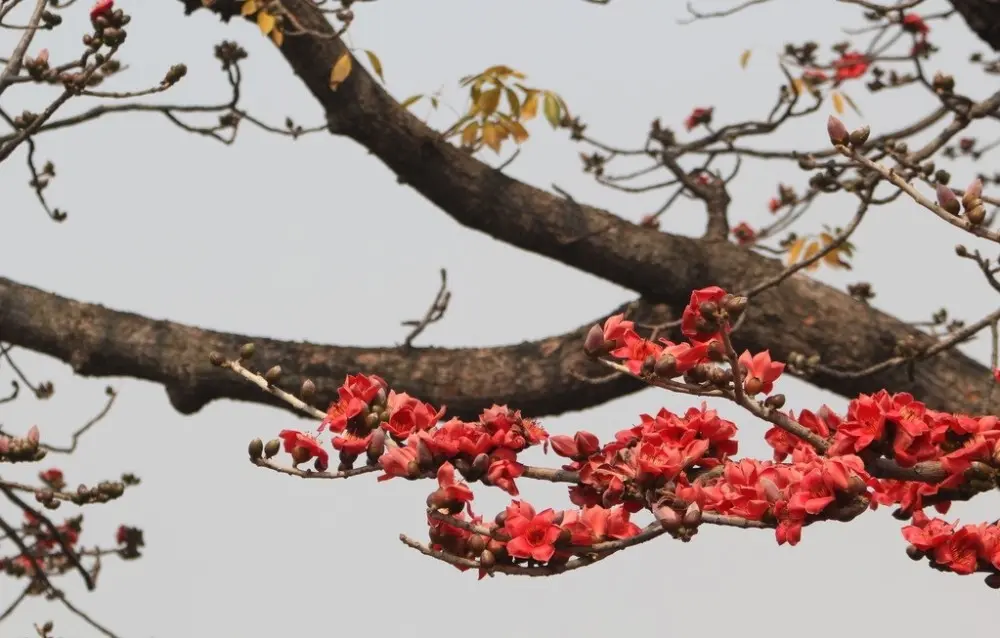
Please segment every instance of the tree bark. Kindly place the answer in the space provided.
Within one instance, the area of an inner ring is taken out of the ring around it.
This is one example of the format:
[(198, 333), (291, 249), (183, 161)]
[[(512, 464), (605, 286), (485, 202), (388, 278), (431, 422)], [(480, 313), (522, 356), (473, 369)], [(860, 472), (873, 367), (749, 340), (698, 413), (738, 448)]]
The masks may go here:
[[(231, 354), (245, 341), (256, 341), (262, 366), (280, 364), (287, 373), (287, 387), (294, 388), (307, 376), (318, 384), (320, 405), (334, 397), (336, 385), (350, 372), (379, 373), (395, 386), (468, 419), (494, 402), (507, 403), (535, 416), (588, 408), (641, 387), (624, 377), (602, 383), (580, 380), (575, 374), (601, 374), (600, 368), (586, 362), (579, 348), (586, 327), (545, 340), (496, 348), (440, 349), (364, 349), (277, 341), (209, 331), (83, 304), (0, 278), (0, 339), (70, 362), (81, 375), (132, 376), (164, 384), (175, 408), (192, 414), (213, 399), (226, 398), (273, 403), (268, 396), (238, 378), (208, 365), (210, 350)], [(307, 34), (287, 37), (280, 51), (326, 111), (331, 131), (358, 141), (391, 168), (400, 178), (461, 224), (636, 291), (649, 301), (636, 309), (640, 316), (664, 315), (649, 304), (663, 303), (676, 315), (686, 303), (692, 289), (715, 284), (737, 292), (783, 271), (781, 263), (727, 242), (706, 242), (639, 227), (607, 212), (547, 193), (512, 179), (451, 145), (396, 103), (358, 63), (336, 92), (328, 88), (329, 71), (344, 50), (324, 16), (307, 0), (283, 0)], [(793, 353), (818, 354), (831, 369), (863, 369), (892, 357), (898, 340), (913, 336), (921, 344), (933, 343), (929, 336), (830, 287), (796, 274), (754, 299), (746, 321), (734, 337), (737, 347), (757, 351), (769, 349), (776, 359), (785, 360)], [(988, 369), (955, 350), (916, 364), (911, 375), (901, 367), (854, 379), (822, 374), (807, 378), (815, 385), (848, 397), (881, 389), (912, 392), (931, 407), (956, 411), (972, 410), (990, 376)], [(239, 2), (216, 0), (211, 9), (226, 18), (236, 14)], [(999, 93), (978, 112), (980, 118), (1000, 103)], [(189, 12), (202, 7), (202, 0), (182, 0)]]

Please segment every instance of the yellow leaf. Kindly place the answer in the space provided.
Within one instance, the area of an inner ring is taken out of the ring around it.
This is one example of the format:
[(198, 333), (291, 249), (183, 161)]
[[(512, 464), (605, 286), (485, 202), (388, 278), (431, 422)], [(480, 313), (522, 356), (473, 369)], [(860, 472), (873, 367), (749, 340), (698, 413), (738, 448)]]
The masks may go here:
[(492, 123), (488, 122), (482, 126), (482, 139), (484, 144), (496, 152), (498, 152), (500, 147), (500, 137), (498, 127)]
[(407, 108), (415, 103), (420, 100), (423, 96), (423, 94), (417, 94), (408, 98), (399, 104), (403, 108)]
[(543, 107), (545, 117), (554, 129), (559, 126), (560, 118), (560, 108), (559, 103), (555, 96), (551, 92), (546, 92)]
[(463, 146), (472, 146), (475, 142), (478, 136), (479, 130), (479, 126), (477, 122), (471, 122), (462, 130), (461, 142)]
[(834, 109), (838, 114), (843, 114), (845, 105), (843, 96), (838, 92), (832, 92), (831, 96)]
[(384, 83), (385, 81), (383, 73), (383, 68), (382, 64), (380, 60), (374, 52), (369, 50), (364, 50), (375, 72), (380, 79)]
[(538, 103), (538, 94), (536, 91), (532, 91), (527, 94), (521, 107), (520, 114), (520, 119), (526, 121), (532, 119), (537, 115)]
[(495, 112), (500, 100), (500, 88), (496, 88), (485, 91), (481, 94), (478, 99), (475, 106), (476, 110), (485, 116), (488, 116)]
[(270, 36), (272, 40), (276, 46), (281, 47), (284, 39), (284, 34), (279, 28), (275, 28), (271, 31)]
[(276, 21), (274, 16), (269, 13), (262, 11), (257, 14), (257, 23), (261, 31), (265, 35), (267, 35), (274, 29)]
[(748, 49), (743, 52), (740, 57), (739, 61), (741, 68), (745, 69), (747, 66), (751, 56), (751, 50)]
[(351, 55), (347, 52), (343, 52), (331, 70), (330, 81), (330, 85), (331, 89), (336, 90), (339, 85), (344, 82), (351, 72), (352, 68), (352, 60)]
[(792, 89), (795, 95), (800, 95), (805, 89), (805, 82), (800, 78), (794, 78), (792, 85)]
[(788, 251), (788, 265), (796, 264), (806, 242), (806, 238), (798, 238), (790, 247)]
[[(808, 246), (803, 257), (803, 262), (807, 261), (820, 252), (820, 244), (816, 242), (811, 242)], [(818, 268), (819, 262), (816, 262), (806, 267), (806, 270), (812, 271)]]
[(861, 115), (861, 111), (853, 100), (848, 94), (842, 93), (843, 98), (852, 109), (859, 115)]
[(507, 99), (511, 113), (511, 117), (517, 119), (520, 115), (521, 104), (517, 95), (511, 88), (505, 89)]
[(255, 0), (246, 0), (241, 6), (241, 16), (247, 16), (255, 14), (258, 10)]
[(519, 144), (528, 139), (529, 135), (528, 131), (519, 122), (513, 121), (510, 124), (510, 131), (516, 143)]

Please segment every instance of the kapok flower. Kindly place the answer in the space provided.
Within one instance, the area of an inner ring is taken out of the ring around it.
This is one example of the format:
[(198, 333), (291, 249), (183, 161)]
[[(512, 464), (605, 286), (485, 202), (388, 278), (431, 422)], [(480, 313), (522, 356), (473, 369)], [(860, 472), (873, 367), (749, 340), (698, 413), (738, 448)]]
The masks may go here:
[(437, 474), (437, 479), (440, 489), (448, 500), (463, 504), (470, 502), (474, 499), (474, 494), (467, 484), (456, 479), (454, 466), (449, 462), (445, 462), (439, 468)]
[(295, 466), (316, 458), (316, 469), (323, 472), (329, 465), (329, 453), (321, 447), (316, 438), (309, 434), (295, 430), (282, 430), (278, 435), (283, 442), (284, 452), (291, 453)]
[(99, 16), (109, 14), (113, 10), (114, 0), (100, 0), (91, 8), (90, 15), (91, 19), (95, 19)]
[(732, 229), (732, 234), (739, 245), (746, 245), (753, 242), (756, 238), (757, 234), (755, 230), (746, 222), (741, 222), (739, 225)]
[(835, 69), (835, 77), (838, 82), (845, 80), (859, 78), (866, 74), (869, 67), (869, 60), (864, 54), (856, 52), (849, 52), (843, 54), (841, 58), (832, 63)]
[(556, 512), (550, 508), (536, 514), (531, 506), (527, 503), (522, 502), (514, 515), (508, 515), (504, 522), (504, 529), (511, 537), (506, 546), (507, 552), (510, 556), (515, 558), (532, 559), (543, 563), (548, 561), (556, 554), (554, 545), (561, 533), (561, 528), (555, 524)]
[(740, 365), (746, 368), (743, 384), (744, 391), (751, 396), (761, 393), (768, 394), (773, 390), (773, 383), (781, 374), (785, 367), (784, 363), (772, 361), (769, 351), (764, 351), (752, 356), (749, 351), (745, 351), (739, 358)]
[(903, 15), (901, 23), (902, 27), (905, 31), (923, 36), (926, 36), (929, 32), (930, 28), (920, 15), (911, 13), (907, 13)]
[(769, 210), (772, 214), (780, 210), (783, 205), (782, 201), (778, 198), (772, 197), (769, 201), (768, 206)]
[(685, 120), (685, 128), (689, 131), (702, 124), (710, 124), (711, 122), (714, 109), (713, 107), (703, 107), (699, 108), (695, 108)]
[(410, 438), (405, 446), (390, 446), (378, 461), (385, 473), (377, 478), (379, 482), (388, 480), (395, 477), (400, 477), (412, 479), (419, 473), (419, 466), (417, 460), (417, 441), (415, 436)]

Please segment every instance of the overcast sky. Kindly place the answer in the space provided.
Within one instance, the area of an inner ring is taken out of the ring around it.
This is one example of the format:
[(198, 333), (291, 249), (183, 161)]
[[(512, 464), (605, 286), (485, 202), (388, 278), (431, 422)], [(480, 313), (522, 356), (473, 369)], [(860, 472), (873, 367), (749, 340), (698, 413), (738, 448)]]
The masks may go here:
[[(798, 547), (778, 547), (772, 532), (706, 528), (688, 545), (661, 538), (587, 569), (551, 579), (499, 577), (481, 582), (400, 545), (398, 533), (426, 537), (422, 503), (432, 484), (360, 478), (345, 482), (305, 481), (255, 468), (246, 461), (247, 440), (309, 425), (284, 411), (220, 401), (187, 418), (173, 411), (161, 386), (113, 378), (121, 398), (109, 417), (82, 441), (77, 456), (50, 458), (75, 486), (138, 471), (144, 483), (115, 504), (86, 508), (84, 543), (109, 545), (120, 522), (146, 529), (147, 550), (139, 562), (106, 561), (97, 591), (89, 594), (72, 574), (63, 583), (74, 603), (125, 638), (227, 636), (440, 636), (442, 631), (484, 636), (707, 635), (722, 631), (757, 637), (804, 630), (815, 638), (845, 635), (982, 635), (1000, 619), (997, 594), (974, 577), (940, 574), (907, 559), (899, 524), (883, 509), (850, 523), (808, 526)], [(491, 345), (561, 333), (633, 297), (630, 292), (457, 226), (351, 141), (318, 134), (295, 142), (245, 127), (233, 148), (181, 132), (160, 116), (138, 114), (114, 117), (39, 138), (39, 157), (54, 159), (59, 176), (47, 196), (71, 215), (61, 226), (47, 220), (28, 187), (23, 155), (14, 155), (0, 170), (6, 237), (0, 256), (0, 275), (56, 293), (158, 318), (270, 337), (340, 344), (390, 345), (404, 338), (399, 322), (421, 314), (437, 289), (437, 269), (447, 267), (454, 297), (447, 318), (420, 337), (423, 345)], [(830, 0), (779, 0), (730, 18), (679, 27), (683, 2), (616, 2), (602, 8), (576, 0), (482, 2), (382, 0), (357, 6), (351, 43), (380, 55), (391, 91), (399, 98), (442, 88), (456, 110), (465, 106), (457, 78), (502, 62), (528, 74), (531, 84), (559, 92), (597, 137), (622, 145), (640, 145), (653, 117), (677, 128), (693, 106), (715, 106), (718, 123), (767, 115), (781, 77), (774, 62), (786, 38), (834, 43), (845, 26), (860, 26), (860, 9)], [(249, 23), (223, 25), (206, 13), (184, 18), (180, 2), (122, 2), (133, 17), (123, 58), (131, 69), (107, 87), (122, 91), (154, 85), (172, 63), (186, 62), (190, 73), (163, 101), (213, 103), (228, 99), (212, 46), (225, 37), (248, 48), (244, 107), (277, 125), (288, 115), (307, 127), (322, 122), (321, 111), (271, 45)], [(909, 320), (923, 320), (942, 305), (970, 321), (993, 309), (997, 301), (970, 264), (952, 256), (960, 234), (910, 202), (874, 211), (857, 235), (856, 272), (817, 275), (838, 285), (869, 279), (878, 294), (875, 304)], [(554, 183), (578, 198), (635, 220), (658, 207), (662, 195), (626, 195), (601, 188), (580, 172), (579, 148), (541, 121), (509, 173), (543, 189)], [(62, 363), (23, 353), (18, 360), (33, 377), (55, 381), (57, 395), (44, 403), (28, 397), (3, 407), (3, 428), (21, 432), (37, 422), (46, 440), (60, 442), (101, 407), (106, 379), (76, 379)], [(553, 434), (586, 429), (606, 438), (662, 406), (683, 411), (692, 400), (652, 389), (591, 410), (543, 420)], [(802, 189), (808, 176), (787, 163), (755, 163), (734, 184), (733, 221), (761, 225), (779, 179)], [(965, 64), (968, 54), (983, 48), (958, 19), (933, 24), (932, 39), (946, 49), (927, 66), (956, 72), (959, 90), (985, 97), (998, 83)], [(918, 89), (872, 96), (859, 82), (846, 88), (867, 117), (844, 116), (850, 127), (869, 123), (875, 134), (932, 110), (933, 100)], [(2, 626), (2, 636), (27, 636), (33, 622), (55, 619), (59, 635), (86, 638), (89, 630), (53, 605), (33, 600)], [(824, 145), (827, 108), (760, 144), (807, 150)], [(76, 54), (87, 11), (80, 5), (54, 34), (40, 36), (57, 62)], [(785, 377), (778, 384), (792, 408), (846, 407), (846, 400)], [(766, 458), (765, 424), (722, 404), (719, 410), (741, 427), (741, 452)], [(847, 199), (829, 198), (796, 228), (805, 233), (846, 222), (854, 212)], [(700, 232), (705, 221), (699, 206), (683, 203), (664, 217), (665, 227), (683, 233)], [(52, 94), (17, 86), (3, 96), (7, 111), (38, 110)], [(564, 488), (520, 482), (525, 496), (540, 506), (569, 507)], [(952, 509), (966, 523), (997, 517), (993, 494)], [(478, 486), (476, 510), (491, 516), (506, 502), (503, 493)], [(968, 183), (974, 166), (963, 161), (951, 164), (957, 185)], [(39, 468), (6, 467), (3, 477), (30, 479)], [(0, 603), (19, 592), (16, 582), (1, 580)], [(979, 341), (966, 349), (984, 361), (989, 347)], [(746, 71), (737, 62), (744, 49), (754, 50)], [(82, 99), (65, 107), (63, 115), (90, 106)], [(452, 123), (447, 111), (431, 121), (442, 128)], [(7, 31), (0, 43), (9, 52), (14, 41)], [(704, 0), (706, 10), (729, 5)]]

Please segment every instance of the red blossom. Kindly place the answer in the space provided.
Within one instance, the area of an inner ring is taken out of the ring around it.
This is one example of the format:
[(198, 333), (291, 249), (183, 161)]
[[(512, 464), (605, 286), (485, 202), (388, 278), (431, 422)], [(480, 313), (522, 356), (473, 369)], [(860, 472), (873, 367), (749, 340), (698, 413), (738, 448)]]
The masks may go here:
[(902, 16), (901, 25), (905, 31), (923, 36), (927, 35), (931, 29), (920, 15), (912, 13), (907, 13)]
[(556, 514), (553, 509), (547, 509), (536, 514), (533, 508), (528, 503), (520, 502), (513, 515), (508, 515), (504, 522), (504, 530), (510, 535), (511, 540), (507, 542), (506, 548), (509, 555), (516, 558), (531, 559), (544, 563), (549, 561), (555, 554), (554, 545), (561, 533), (560, 527), (555, 524)]
[(92, 20), (100, 16), (109, 14), (112, 12), (114, 4), (114, 0), (99, 0), (92, 8), (89, 15)]
[(856, 52), (846, 52), (840, 58), (833, 63), (835, 70), (835, 78), (838, 82), (850, 79), (856, 79), (862, 77), (867, 72), (870, 63), (868, 59), (864, 54)]
[(439, 468), (437, 474), (437, 479), (440, 489), (449, 501), (454, 501), (463, 504), (470, 502), (475, 499), (473, 493), (466, 483), (456, 480), (455, 469), (451, 463), (445, 462)]
[(783, 205), (782, 201), (779, 198), (773, 197), (768, 201), (768, 206), (769, 210), (772, 214), (775, 213), (781, 209)]
[(739, 357), (739, 364), (746, 369), (743, 384), (744, 391), (751, 396), (761, 393), (768, 394), (773, 390), (773, 382), (782, 374), (786, 364), (772, 361), (769, 351), (766, 351), (753, 355), (747, 350)]
[(695, 108), (685, 120), (684, 124), (686, 129), (689, 131), (702, 124), (710, 124), (711, 122), (714, 109), (713, 107), (701, 107), (699, 108)]
[(295, 430), (282, 430), (278, 436), (283, 442), (284, 451), (292, 455), (295, 466), (316, 458), (316, 466), (319, 471), (325, 471), (329, 464), (329, 453), (321, 447), (316, 438), (309, 434)]
[(756, 231), (746, 222), (742, 222), (731, 230), (732, 234), (739, 245), (746, 245), (751, 243), (756, 239), (757, 235)]

